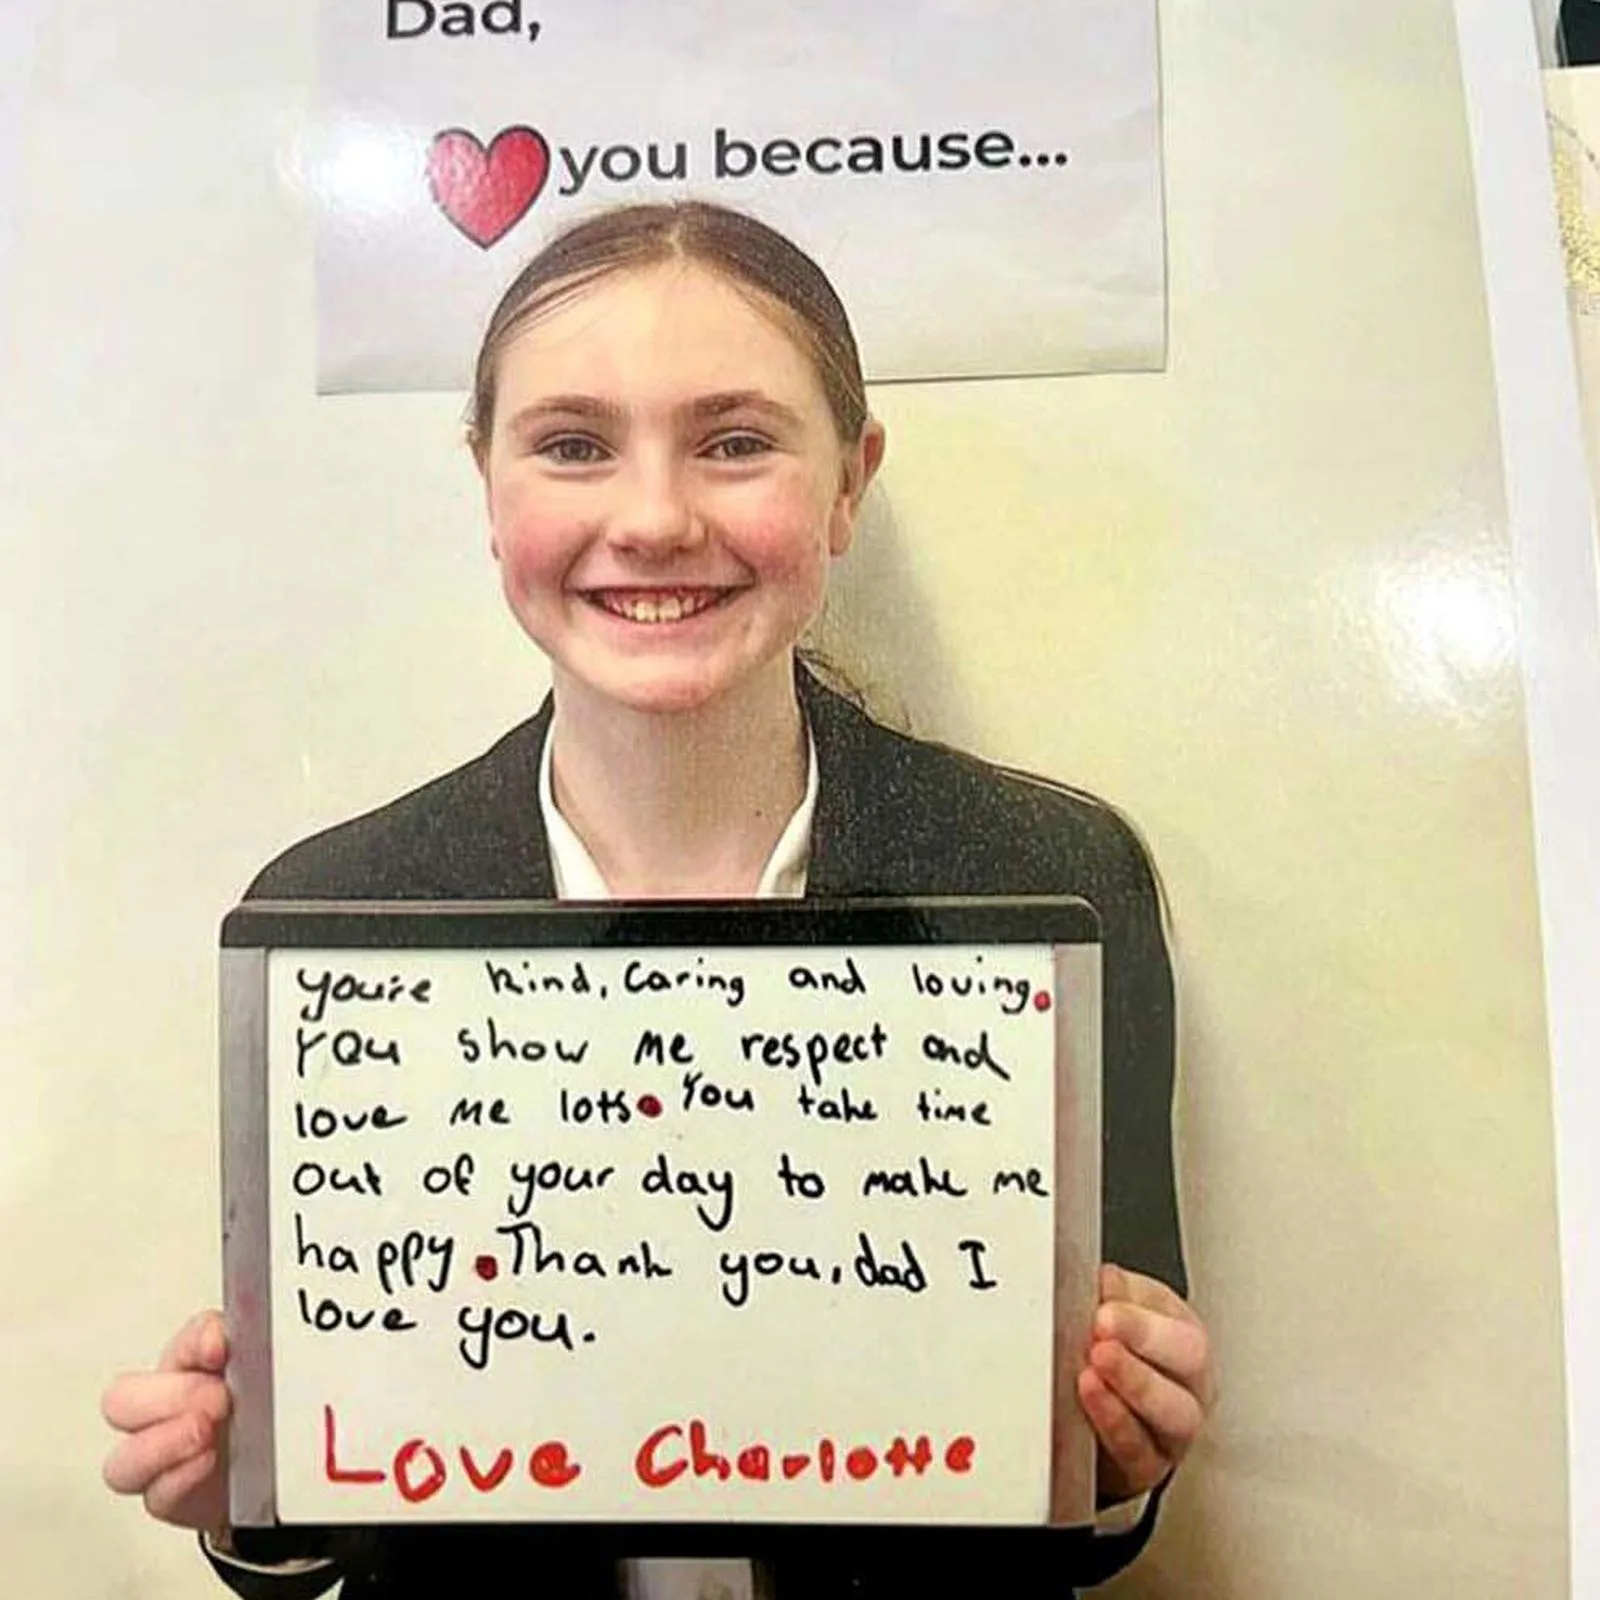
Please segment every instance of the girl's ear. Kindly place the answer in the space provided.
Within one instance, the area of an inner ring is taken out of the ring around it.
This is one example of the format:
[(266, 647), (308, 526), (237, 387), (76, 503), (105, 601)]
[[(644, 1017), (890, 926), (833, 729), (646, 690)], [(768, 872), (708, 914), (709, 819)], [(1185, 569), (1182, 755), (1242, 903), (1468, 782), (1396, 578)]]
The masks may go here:
[(869, 417), (863, 428), (863, 432), (855, 453), (856, 460), (857, 478), (854, 488), (853, 501), (857, 506), (881, 466), (886, 451), (886, 432), (882, 424), (875, 419)]
[(886, 434), (882, 424), (870, 417), (864, 426), (859, 440), (846, 450), (839, 495), (830, 524), (829, 546), (831, 555), (842, 556), (852, 541), (856, 519), (862, 499), (881, 465), (886, 450)]

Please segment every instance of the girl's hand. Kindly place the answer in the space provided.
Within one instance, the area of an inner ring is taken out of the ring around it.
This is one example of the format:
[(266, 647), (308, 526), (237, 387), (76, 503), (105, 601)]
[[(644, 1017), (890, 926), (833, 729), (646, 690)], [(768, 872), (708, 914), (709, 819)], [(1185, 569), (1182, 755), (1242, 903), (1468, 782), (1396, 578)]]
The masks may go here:
[(124, 1435), (108, 1455), (102, 1471), (106, 1484), (117, 1493), (142, 1495), (148, 1513), (162, 1521), (215, 1534), (225, 1529), (227, 1517), (225, 1428), (230, 1411), (230, 1395), (222, 1375), (228, 1354), (221, 1314), (208, 1310), (191, 1319), (169, 1343), (156, 1371), (125, 1374), (108, 1386), (101, 1403), (105, 1420)]
[(1106, 1264), (1100, 1276), (1101, 1301), (1094, 1319), (1090, 1346), (1077, 1382), (1079, 1399), (1099, 1440), (1098, 1489), (1103, 1503), (1128, 1499), (1155, 1488), (1176, 1468), (1199, 1434), (1218, 1394), (1208, 1333), (1184, 1299), (1158, 1280)]

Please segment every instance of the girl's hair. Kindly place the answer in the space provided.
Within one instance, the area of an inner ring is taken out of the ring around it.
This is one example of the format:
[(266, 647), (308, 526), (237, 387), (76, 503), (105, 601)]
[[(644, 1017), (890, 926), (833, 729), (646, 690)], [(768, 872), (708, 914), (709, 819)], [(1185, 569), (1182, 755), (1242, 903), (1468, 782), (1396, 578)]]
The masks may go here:
[(845, 309), (821, 268), (786, 237), (744, 213), (702, 202), (690, 201), (670, 204), (624, 206), (602, 212), (563, 231), (530, 260), (508, 288), (491, 317), (479, 351), (467, 421), (469, 442), (481, 459), (492, 434), (499, 357), (527, 323), (607, 276), (675, 261), (702, 266), (755, 295), (765, 310), (775, 311), (814, 367), (842, 441), (853, 443), (860, 438), (868, 413), (858, 351)]

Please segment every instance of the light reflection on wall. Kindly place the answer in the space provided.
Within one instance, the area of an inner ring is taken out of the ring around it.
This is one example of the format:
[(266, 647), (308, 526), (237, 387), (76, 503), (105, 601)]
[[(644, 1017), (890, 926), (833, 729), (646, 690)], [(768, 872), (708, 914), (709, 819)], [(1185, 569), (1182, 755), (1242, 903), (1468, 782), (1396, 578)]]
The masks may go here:
[(1516, 634), (1515, 598), (1508, 572), (1458, 552), (1441, 551), (1381, 574), (1378, 587), (1378, 611), (1386, 656), (1398, 685), (1406, 697), (1425, 701), (1430, 709), (1454, 710), (1466, 720), (1482, 715), (1484, 689), (1492, 689), (1514, 669)]
[(300, 172), (301, 181), (321, 194), (328, 204), (351, 208), (371, 218), (397, 214), (413, 201), (423, 170), (423, 157), (413, 140), (400, 130), (359, 121), (337, 124), (328, 137), (309, 152)]

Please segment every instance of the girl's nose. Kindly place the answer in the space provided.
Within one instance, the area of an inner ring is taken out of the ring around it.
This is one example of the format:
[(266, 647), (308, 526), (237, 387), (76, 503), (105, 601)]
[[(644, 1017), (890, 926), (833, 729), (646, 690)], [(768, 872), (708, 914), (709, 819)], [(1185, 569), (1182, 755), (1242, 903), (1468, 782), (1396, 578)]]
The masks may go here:
[(647, 554), (667, 553), (696, 545), (703, 537), (703, 528), (682, 478), (670, 462), (642, 463), (636, 465), (618, 482), (618, 500), (611, 522), (611, 539), (617, 546)]

